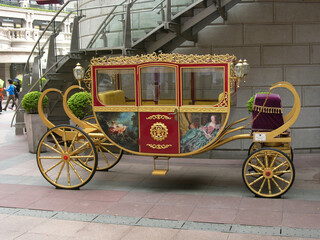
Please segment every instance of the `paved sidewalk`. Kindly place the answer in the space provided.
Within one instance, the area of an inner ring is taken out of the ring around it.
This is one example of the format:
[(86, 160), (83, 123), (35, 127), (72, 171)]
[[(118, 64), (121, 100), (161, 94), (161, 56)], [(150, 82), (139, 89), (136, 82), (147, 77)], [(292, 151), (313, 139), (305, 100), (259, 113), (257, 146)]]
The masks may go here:
[(43, 178), (36, 164), (36, 155), (28, 153), (26, 136), (14, 136), (14, 128), (10, 128), (10, 122), (14, 112), (9, 110), (0, 114), (0, 234), (0, 239), (145, 239), (229, 239), (320, 239), (320, 154), (295, 154), (294, 162), (296, 170), (296, 177), (292, 188), (280, 199), (267, 199), (255, 198), (247, 189), (242, 180), (241, 171), (243, 159), (172, 159), (168, 176), (152, 176), (153, 162), (151, 158), (136, 156), (124, 156), (118, 165), (108, 172), (97, 172), (91, 181), (79, 190), (57, 190)]

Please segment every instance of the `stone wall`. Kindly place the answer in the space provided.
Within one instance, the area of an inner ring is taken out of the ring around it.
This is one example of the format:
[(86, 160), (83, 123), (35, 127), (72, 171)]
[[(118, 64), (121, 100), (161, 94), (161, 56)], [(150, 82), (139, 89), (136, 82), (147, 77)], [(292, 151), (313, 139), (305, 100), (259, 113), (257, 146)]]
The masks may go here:
[[(294, 85), (300, 95), (302, 106), (301, 113), (297, 121), (292, 127), (293, 148), (298, 152), (319, 152), (320, 146), (320, 27), (320, 0), (309, 1), (289, 0), (282, 1), (259, 0), (255, 1), (244, 1), (238, 4), (228, 12), (228, 18), (226, 22), (220, 18), (209, 25), (198, 34), (198, 43), (186, 42), (175, 52), (185, 53), (210, 54), (233, 54), (239, 58), (246, 58), (252, 67), (246, 81), (239, 90), (237, 108), (233, 110), (233, 115), (230, 120), (236, 120), (248, 115), (245, 105), (249, 97), (259, 91), (266, 91), (270, 85), (279, 81), (287, 81)], [(222, 150), (246, 150), (251, 142), (247, 140), (233, 142), (221, 147)], [(289, 111), (293, 103), (293, 98), (287, 90), (275, 91), (281, 95), (285, 112)], [(219, 151), (212, 151), (209, 155), (219, 155)]]

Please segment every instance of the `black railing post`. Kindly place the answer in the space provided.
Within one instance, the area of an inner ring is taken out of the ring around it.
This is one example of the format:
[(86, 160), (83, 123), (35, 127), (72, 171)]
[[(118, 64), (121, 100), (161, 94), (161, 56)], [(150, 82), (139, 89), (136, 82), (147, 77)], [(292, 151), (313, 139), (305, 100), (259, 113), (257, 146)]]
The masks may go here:
[(124, 5), (125, 7), (124, 28), (123, 29), (123, 50), (122, 54), (125, 55), (126, 55), (126, 50), (132, 47), (131, 27), (131, 16), (130, 11), (132, 4), (133, 3), (129, 3)]

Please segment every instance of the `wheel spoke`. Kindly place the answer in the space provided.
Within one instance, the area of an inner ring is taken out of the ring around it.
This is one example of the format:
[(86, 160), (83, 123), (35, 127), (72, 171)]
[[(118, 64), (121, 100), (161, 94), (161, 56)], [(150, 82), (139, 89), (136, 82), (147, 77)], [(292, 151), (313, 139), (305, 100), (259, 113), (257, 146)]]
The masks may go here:
[(117, 159), (119, 157), (117, 156), (108, 149), (103, 146), (101, 146), (102, 149), (106, 151), (110, 154), (115, 158)]
[(67, 164), (67, 172), (68, 182), (68, 186), (71, 186), (70, 177), (70, 170), (68, 162)]
[(69, 162), (69, 164), (73, 170), (74, 172), (82, 183), (85, 182), (83, 180), (75, 168), (71, 162)]
[(272, 193), (271, 184), (270, 179), (267, 179), (268, 185), (269, 195), (273, 194)]
[(60, 176), (65, 164), (65, 162), (63, 162), (63, 163), (58, 174), (56, 178), (55, 183), (57, 183), (57, 181), (58, 181)]
[(61, 156), (41, 156), (43, 157), (39, 157), (39, 159), (61, 159)]
[(51, 132), (50, 134), (56, 143), (56, 144), (59, 148), (62, 154), (63, 152), (63, 150), (60, 145), (53, 133)]
[(81, 164), (80, 164), (77, 162), (73, 160), (71, 160), (72, 162), (85, 170), (91, 173), (91, 172), (93, 170), (89, 169)]
[(266, 179), (265, 177), (259, 189), (258, 193), (260, 193), (262, 189), (263, 188), (266, 181)]
[(255, 180), (248, 185), (251, 186), (262, 179), (264, 177), (262, 176), (261, 176)]
[(100, 147), (98, 150), (101, 154), (104, 160), (109, 167), (110, 165), (105, 155), (101, 149)]
[(255, 172), (253, 173), (247, 173), (244, 175), (249, 176), (258, 176), (264, 174), (261, 172)]
[(44, 142), (42, 142), (43, 145), (49, 148), (59, 154), (59, 155), (63, 153), (61, 152), (60, 152), (56, 149)]
[(261, 161), (258, 157), (259, 156), (255, 156), (255, 158), (260, 165), (261, 167), (265, 168), (265, 167)]
[(277, 171), (273, 173), (276, 175), (281, 175), (287, 173), (292, 173), (292, 171), (290, 170), (285, 170), (283, 171)]
[(290, 184), (290, 182), (285, 179), (282, 178), (276, 175), (274, 175), (274, 179), (275, 178), (279, 180), (288, 184)]
[(286, 165), (287, 163), (285, 161), (283, 162), (275, 167), (275, 168), (272, 169), (273, 171), (274, 172), (282, 166)]
[(67, 152), (67, 148), (66, 135), (65, 129), (63, 129), (63, 133), (64, 145), (65, 150), (63, 151)]
[[(85, 143), (81, 145), (81, 146), (70, 153), (70, 155), (77, 155), (83, 152), (89, 148), (89, 144), (90, 143), (86, 142)], [(85, 147), (87, 148), (84, 148)]]
[(260, 172), (263, 172), (263, 169), (251, 163), (248, 163), (248, 165), (257, 170)]
[(45, 171), (44, 172), (45, 174), (50, 171), (64, 161), (62, 160), (52, 166), (48, 169)]
[(264, 154), (265, 167), (268, 168), (268, 155), (266, 151)]
[(276, 181), (275, 182), (274, 178), (272, 178), (273, 183), (276, 185), (280, 192), (282, 192), (283, 191)]
[(278, 156), (278, 154), (275, 154), (270, 165), (270, 167), (273, 167), (276, 160)]
[(76, 133), (72, 140), (72, 141), (68, 150), (68, 152), (70, 152), (72, 148), (73, 146), (74, 148), (74, 144), (76, 139), (78, 135), (78, 133)]

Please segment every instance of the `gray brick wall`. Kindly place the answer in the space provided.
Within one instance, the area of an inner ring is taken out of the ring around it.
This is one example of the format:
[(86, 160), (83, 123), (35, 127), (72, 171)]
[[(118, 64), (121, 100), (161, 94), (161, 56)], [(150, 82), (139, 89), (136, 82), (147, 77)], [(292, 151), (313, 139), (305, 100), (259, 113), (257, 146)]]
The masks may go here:
[[(320, 146), (320, 27), (320, 0), (308, 1), (289, 0), (283, 1), (261, 0), (241, 2), (228, 11), (228, 21), (215, 21), (199, 33), (197, 44), (185, 45), (177, 49), (176, 52), (191, 53), (233, 54), (240, 58), (246, 58), (251, 65), (251, 70), (246, 80), (246, 85), (242, 84), (238, 94), (238, 102), (230, 121), (236, 120), (248, 115), (245, 105), (248, 98), (254, 93), (268, 90), (269, 86), (278, 81), (287, 81), (295, 86), (300, 96), (302, 106), (301, 113), (296, 123), (292, 126), (293, 146), (296, 152), (320, 152)], [(221, 153), (225, 150), (231, 155), (235, 154), (232, 150), (245, 150), (251, 142), (247, 140), (241, 140), (240, 143), (233, 143), (220, 147)], [(289, 112), (294, 101), (288, 90), (276, 90), (281, 95), (285, 113)], [(205, 156), (217, 155), (217, 154), (209, 153)]]

